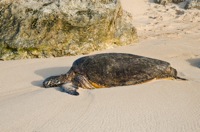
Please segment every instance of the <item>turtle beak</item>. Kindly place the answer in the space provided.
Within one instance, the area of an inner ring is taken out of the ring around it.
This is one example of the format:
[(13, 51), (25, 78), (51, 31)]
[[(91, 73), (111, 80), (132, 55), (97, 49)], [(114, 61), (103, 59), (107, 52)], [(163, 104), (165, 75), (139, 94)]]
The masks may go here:
[(45, 88), (54, 87), (56, 87), (61, 85), (64, 83), (61, 83), (60, 76), (53, 76), (51, 77), (50, 77), (44, 80), (43, 85)]

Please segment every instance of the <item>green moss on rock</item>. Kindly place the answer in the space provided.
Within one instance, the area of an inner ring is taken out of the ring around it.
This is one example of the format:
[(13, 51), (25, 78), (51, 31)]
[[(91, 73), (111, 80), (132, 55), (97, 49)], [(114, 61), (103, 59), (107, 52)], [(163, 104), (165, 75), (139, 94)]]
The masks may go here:
[(45, 3), (45, 1), (19, 0), (20, 1), (2, 0), (0, 4), (0, 59), (2, 60), (19, 59), (32, 58), (55, 57), (67, 55), (87, 54), (93, 51), (98, 50), (115, 47), (115, 46), (126, 45), (137, 41), (137, 35), (136, 30), (131, 23), (132, 19), (130, 14), (122, 10), (121, 5), (119, 0), (102, 0), (98, 1), (86, 0), (82, 2), (78, 0), (53, 1), (49, 3)]

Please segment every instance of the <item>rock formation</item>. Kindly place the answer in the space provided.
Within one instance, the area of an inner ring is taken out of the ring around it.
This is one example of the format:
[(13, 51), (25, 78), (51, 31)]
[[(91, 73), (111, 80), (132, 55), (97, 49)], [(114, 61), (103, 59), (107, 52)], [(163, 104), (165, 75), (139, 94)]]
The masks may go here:
[(195, 8), (200, 9), (200, 0), (154, 0), (154, 2), (159, 4), (166, 5), (168, 3), (176, 3), (185, 2), (185, 4), (184, 8), (187, 9)]
[(194, 8), (200, 9), (200, 0), (190, 0), (189, 2), (188, 0), (185, 6), (185, 9), (189, 9)]
[(18, 59), (29, 58), (54, 57), (68, 55), (86, 54), (93, 51), (109, 48), (118, 45), (124, 45), (129, 44), (137, 40), (137, 33), (131, 22), (132, 19), (130, 14), (123, 10), (119, 0), (0, 0), (0, 60)]

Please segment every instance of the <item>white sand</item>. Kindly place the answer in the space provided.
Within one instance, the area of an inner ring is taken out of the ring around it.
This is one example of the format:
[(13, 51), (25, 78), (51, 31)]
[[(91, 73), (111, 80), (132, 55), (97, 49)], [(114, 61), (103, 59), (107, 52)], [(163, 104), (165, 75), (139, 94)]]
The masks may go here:
[(107, 50), (100, 52), (122, 52), (136, 54), (161, 59), (170, 62), (178, 71), (179, 76), (189, 79), (189, 81), (167, 80), (156, 80), (143, 84), (139, 85), (113, 88), (107, 89), (87, 90), (79, 89), (80, 96), (72, 96), (66, 93), (60, 92), (58, 88), (47, 89), (41, 88), (41, 84), (44, 78), (55, 75), (67, 72), (73, 61), (81, 56), (43, 59), (21, 60), (0, 62), (0, 131), (3, 132), (199, 132), (200, 130), (200, 11), (196, 10), (184, 11), (184, 15), (176, 15), (177, 12), (181, 13), (183, 10), (173, 4), (168, 5), (166, 7), (151, 3), (146, 0), (122, 0), (122, 4), (124, 8), (132, 13), (134, 17), (134, 24), (138, 30), (140, 41), (136, 44), (116, 48)]

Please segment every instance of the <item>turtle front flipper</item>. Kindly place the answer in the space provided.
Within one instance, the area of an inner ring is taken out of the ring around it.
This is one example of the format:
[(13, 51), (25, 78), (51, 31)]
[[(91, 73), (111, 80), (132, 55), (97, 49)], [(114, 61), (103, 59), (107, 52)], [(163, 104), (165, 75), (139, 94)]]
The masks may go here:
[(60, 87), (63, 93), (64, 92), (65, 92), (71, 95), (76, 95), (76, 96), (80, 94), (77, 92), (78, 87), (72, 84), (73, 83), (68, 83), (66, 84), (60, 86)]
[(67, 82), (68, 80), (68, 78), (66, 74), (62, 74), (64, 75), (54, 76), (48, 77), (48, 78), (44, 80), (43, 85), (45, 88), (54, 87), (60, 86), (61, 85)]
[(81, 75), (77, 75), (72, 81), (72, 82), (75, 86), (80, 87), (86, 89), (94, 89), (95, 87), (94, 88), (92, 84), (91, 86), (91, 84), (87, 78), (85, 76)]

